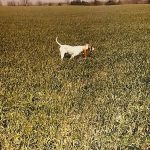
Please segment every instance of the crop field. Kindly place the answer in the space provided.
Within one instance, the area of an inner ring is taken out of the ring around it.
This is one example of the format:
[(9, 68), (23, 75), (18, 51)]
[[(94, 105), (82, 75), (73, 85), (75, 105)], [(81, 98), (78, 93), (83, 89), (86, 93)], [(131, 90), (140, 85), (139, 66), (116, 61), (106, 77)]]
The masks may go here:
[[(95, 7), (91, 6), (75, 6), (31, 7), (0, 7), (0, 73), (1, 77), (0, 82), (0, 149), (5, 150), (104, 150), (148, 150), (150, 145), (150, 5), (123, 5), (119, 6), (99, 6)], [(59, 47), (55, 41), (57, 35), (59, 43), (71, 45), (83, 45), (87, 42), (91, 43), (95, 48), (95, 52), (84, 59), (80, 56), (70, 60), (68, 55), (62, 62), (60, 56)]]

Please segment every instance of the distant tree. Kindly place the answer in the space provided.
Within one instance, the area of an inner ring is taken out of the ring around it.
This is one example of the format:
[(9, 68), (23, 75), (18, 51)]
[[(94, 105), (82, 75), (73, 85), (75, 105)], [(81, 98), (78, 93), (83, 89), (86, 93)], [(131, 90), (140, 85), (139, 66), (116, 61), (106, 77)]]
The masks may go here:
[(58, 6), (62, 6), (62, 3), (58, 3)]
[(52, 6), (53, 4), (49, 2), (48, 5), (48, 6)]
[(115, 1), (117, 0), (110, 0), (108, 1), (104, 4), (109, 5), (117, 5), (121, 4), (120, 0)]
[(29, 0), (19, 0), (21, 1), (20, 4), (24, 6), (29, 6), (30, 2)]
[(138, 0), (131, 0), (131, 3), (137, 4), (138, 2)]
[(71, 1), (71, 4), (78, 4), (76, 5), (81, 4), (81, 0), (75, 0)]
[(98, 0), (94, 0), (94, 5), (101, 5), (105, 3), (103, 2)]
[(98, 1), (96, 0), (94, 0), (94, 5), (97, 5)]
[(73, 2), (72, 0), (70, 4), (73, 5), (88, 5), (90, 4), (86, 1), (77, 0), (73, 0)]
[(40, 1), (39, 1), (35, 4), (38, 6), (42, 6), (44, 4)]
[(70, 4), (70, 0), (66, 0), (66, 4)]
[(3, 5), (1, 0), (0, 1), (0, 6), (2, 6)]
[(7, 4), (9, 6), (16, 6), (16, 4), (14, 0), (10, 1), (8, 1)]
[(33, 4), (30, 0), (28, 3), (29, 6), (33, 6)]
[(46, 2), (45, 2), (41, 4), (44, 6), (48, 6), (50, 4)]

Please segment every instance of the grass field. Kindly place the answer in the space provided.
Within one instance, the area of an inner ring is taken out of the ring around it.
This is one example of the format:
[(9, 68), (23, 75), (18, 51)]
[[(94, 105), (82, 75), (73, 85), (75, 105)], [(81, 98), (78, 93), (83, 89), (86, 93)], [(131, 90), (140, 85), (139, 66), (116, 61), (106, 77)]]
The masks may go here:
[[(150, 81), (150, 5), (124, 5), (120, 6), (82, 7), (54, 7), (0, 7), (0, 51), (1, 65), (0, 96), (0, 149), (7, 150), (98, 150), (147, 150), (150, 145)], [(57, 35), (60, 43), (74, 45), (82, 45), (89, 41), (95, 47), (95, 51), (93, 55), (84, 60), (80, 57), (70, 60), (66, 57), (63, 62), (60, 59), (59, 48), (55, 41)]]

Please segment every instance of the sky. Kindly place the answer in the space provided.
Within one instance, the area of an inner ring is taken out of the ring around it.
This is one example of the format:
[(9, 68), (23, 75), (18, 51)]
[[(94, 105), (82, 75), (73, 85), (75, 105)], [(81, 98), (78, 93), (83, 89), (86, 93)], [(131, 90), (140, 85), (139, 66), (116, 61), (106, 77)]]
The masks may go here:
[[(55, 3), (61, 2), (65, 2), (67, 0), (29, 0), (30, 2), (35, 3), (39, 1), (44, 2), (57, 2)], [(20, 1), (22, 0), (0, 0), (1, 1), (2, 1), (3, 4), (7, 4), (8, 1)], [(85, 0), (83, 1), (88, 1), (88, 2), (93, 0)], [(70, 0), (70, 1), (71, 1), (72, 0)]]

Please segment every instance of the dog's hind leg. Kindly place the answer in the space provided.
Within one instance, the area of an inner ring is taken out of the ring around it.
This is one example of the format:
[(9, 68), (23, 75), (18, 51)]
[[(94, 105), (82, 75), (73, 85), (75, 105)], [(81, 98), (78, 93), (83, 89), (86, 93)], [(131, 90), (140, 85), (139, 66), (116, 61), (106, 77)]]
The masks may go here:
[(64, 56), (65, 53), (63, 52), (61, 52), (61, 60), (63, 60)]
[(72, 54), (70, 58), (71, 59), (72, 59), (77, 55)]

